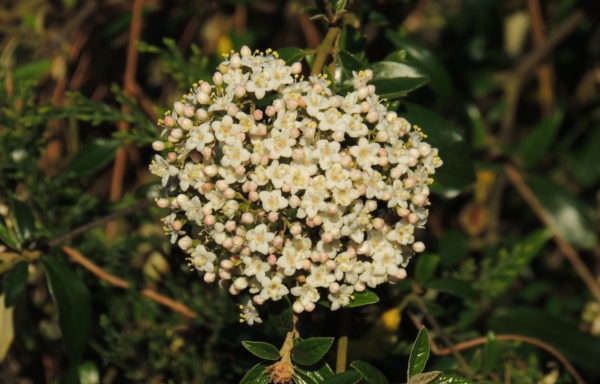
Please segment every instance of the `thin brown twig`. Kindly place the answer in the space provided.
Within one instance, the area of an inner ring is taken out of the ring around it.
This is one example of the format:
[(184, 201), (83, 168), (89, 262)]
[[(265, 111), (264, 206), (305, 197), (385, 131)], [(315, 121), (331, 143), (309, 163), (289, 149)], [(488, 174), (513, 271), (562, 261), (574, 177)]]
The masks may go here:
[[(124, 289), (130, 289), (131, 287), (130, 283), (119, 277), (111, 274), (91, 261), (78, 251), (67, 246), (63, 246), (62, 249), (70, 258), (70, 259), (79, 264), (89, 271), (98, 278), (107, 282), (113, 286)], [(161, 294), (150, 288), (146, 288), (140, 291), (140, 294), (186, 317), (191, 318), (197, 317), (197, 314), (184, 304)]]
[[(585, 384), (585, 382), (575, 368), (566, 357), (563, 356), (558, 350), (542, 341), (531, 337), (515, 334), (498, 334), (494, 336), (496, 340), (507, 341), (521, 341), (538, 347), (546, 351), (551, 354), (560, 361), (575, 380), (577, 384)], [(488, 339), (485, 337), (479, 337), (474, 339), (459, 343), (453, 346), (457, 350), (465, 350), (486, 343)], [(452, 353), (450, 349), (444, 348), (445, 349), (436, 348), (435, 351), (432, 345), (432, 351), (438, 355), (447, 355)]]
[[(144, 0), (135, 0), (133, 4), (131, 24), (130, 26), (124, 78), (124, 90), (125, 95), (130, 96), (134, 94), (136, 89), (135, 80), (137, 68), (138, 51), (136, 45), (141, 33), (142, 25), (142, 13)], [(122, 147), (118, 151), (116, 155), (110, 189), (110, 199), (113, 203), (121, 199), (124, 177), (126, 165), (126, 148)], [(116, 234), (116, 222), (112, 221), (107, 224), (106, 232), (110, 238)], [(129, 127), (127, 122), (122, 121), (118, 123), (118, 131), (126, 131)], [(127, 107), (124, 105), (121, 110), (126, 113), (129, 112)]]
[(538, 218), (545, 226), (551, 230), (554, 239), (560, 251), (564, 254), (580, 277), (584, 282), (597, 301), (600, 302), (600, 286), (575, 249), (561, 234), (556, 225), (533, 192), (526, 183), (520, 171), (514, 165), (510, 164), (505, 166), (504, 171), (510, 181)]

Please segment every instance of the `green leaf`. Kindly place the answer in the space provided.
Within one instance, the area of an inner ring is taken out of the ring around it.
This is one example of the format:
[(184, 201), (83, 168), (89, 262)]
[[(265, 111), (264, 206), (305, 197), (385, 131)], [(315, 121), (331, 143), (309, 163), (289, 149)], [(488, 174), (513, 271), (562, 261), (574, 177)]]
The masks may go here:
[(13, 306), (24, 291), (26, 286), (28, 274), (28, 261), (18, 261), (6, 274), (3, 283), (3, 289), (5, 297), (5, 302), (7, 308)]
[(422, 327), (419, 332), (416, 339), (409, 356), (407, 376), (409, 379), (417, 374), (422, 373), (430, 354), (429, 335), (427, 329), (424, 327)]
[(50, 292), (58, 308), (59, 316), (59, 322), (63, 338), (69, 357), (74, 361), (79, 361), (86, 347), (90, 336), (91, 324), (91, 301), (90, 294), (86, 286), (83, 282), (69, 267), (53, 257), (44, 255), (41, 259), (44, 265)]
[(400, 56), (398, 51), (389, 55), (385, 60), (404, 62), (418, 69), (420, 72), (429, 77), (431, 88), (442, 97), (450, 97), (454, 95), (455, 91), (451, 76), (442, 62), (429, 50), (424, 47), (417, 44), (405, 37), (392, 30), (386, 30), (386, 36), (394, 45), (402, 50), (403, 54)]
[(352, 370), (341, 373), (337, 374), (328, 378), (321, 383), (323, 384), (355, 384), (360, 382), (363, 378), (361, 374), (356, 371)]
[(387, 379), (382, 372), (369, 363), (357, 360), (358, 361), (353, 361), (350, 365), (358, 371), (368, 383), (373, 384), (387, 384), (389, 383)]
[(556, 185), (546, 178), (532, 175), (526, 178), (527, 183), (539, 200), (547, 214), (549, 219), (565, 239), (578, 247), (586, 249), (592, 249), (597, 243), (597, 239), (591, 208), (578, 199), (570, 195), (563, 189)]
[(303, 365), (313, 365), (320, 361), (330, 348), (335, 338), (329, 337), (320, 337), (318, 338), (311, 338), (300, 341), (292, 348), (291, 353), (292, 359), (297, 363)]
[(344, 10), (347, 4), (347, 0), (332, 0), (332, 7), (334, 11), (336, 14)]
[(572, 174), (576, 181), (585, 187), (589, 187), (596, 183), (600, 177), (600, 163), (597, 159), (600, 148), (600, 130), (597, 126), (592, 129), (591, 133), (586, 139), (582, 146), (576, 150), (571, 152), (569, 157), (572, 157), (570, 167), (569, 167)]
[(268, 314), (268, 321), (274, 326), (282, 329), (289, 330), (292, 328), (293, 324), (292, 318), (293, 314), (291, 304), (288, 297), (286, 295), (282, 300), (276, 301), (271, 301), (267, 302), (266, 307), (267, 305), (266, 311)]
[(473, 300), (477, 299), (477, 292), (474, 290), (472, 282), (451, 277), (445, 277), (433, 280), (432, 280), (423, 285), (427, 288), (434, 289), (445, 292), (460, 296), (466, 299)]
[(12, 79), (13, 83), (17, 84), (21, 82), (27, 81), (31, 81), (36, 82), (43, 76), (47, 74), (50, 70), (52, 62), (51, 59), (44, 59), (42, 60), (34, 61), (21, 65), (15, 69), (12, 73)]
[(505, 292), (519, 275), (519, 274), (541, 250), (543, 246), (550, 237), (550, 231), (543, 229), (532, 233), (525, 237), (515, 244), (510, 253), (503, 249), (500, 250), (496, 259), (487, 258), (483, 266), (479, 280), (475, 286), (489, 298), (493, 299)]
[(278, 49), (277, 52), (280, 58), (284, 60), (288, 65), (302, 60), (306, 54), (305, 50), (295, 47), (283, 47), (285, 48)]
[(373, 292), (369, 290), (366, 290), (362, 292), (357, 292), (353, 293), (354, 297), (347, 307), (350, 308), (358, 307), (375, 303), (379, 302), (379, 297)]
[(440, 378), (431, 384), (474, 384), (471, 380), (464, 378), (452, 375), (444, 375), (444, 376)]
[(4, 243), (6, 245), (11, 248), (15, 249), (19, 249), (19, 245), (17, 241), (13, 235), (8, 229), (7, 227), (0, 223), (0, 238)]
[(498, 362), (498, 348), (494, 332), (489, 332), (487, 336), (487, 341), (483, 349), (484, 356), (485, 362), (484, 368), (482, 372), (482, 376), (486, 377), (488, 374), (496, 369)]
[(394, 98), (406, 95), (407, 93), (420, 87), (426, 84), (429, 80), (428, 78), (408, 65), (389, 61), (381, 61), (370, 65), (369, 67), (373, 72), (373, 79), (369, 82), (376, 87), (376, 91), (378, 95), (384, 98)]
[(417, 259), (415, 270), (415, 277), (417, 281), (423, 284), (430, 279), (433, 275), (440, 261), (440, 256), (435, 254), (425, 253), (427, 254), (420, 255)]
[(35, 221), (32, 213), (29, 207), (25, 203), (18, 200), (12, 200), (12, 213), (15, 225), (17, 235), (21, 242), (25, 240), (29, 239), (33, 236), (36, 231), (35, 225)]
[(439, 115), (437, 113), (411, 103), (402, 103), (406, 108), (406, 112), (400, 114), (404, 117), (412, 124), (421, 127), (424, 133), (428, 136), (426, 140), (434, 147), (438, 148), (440, 157), (444, 163), (442, 167), (437, 169), (436, 173), (433, 177), (435, 181), (434, 185), (446, 195), (450, 197), (457, 195), (460, 191), (471, 184), (475, 181), (475, 173), (469, 148), (459, 133), (454, 129), (452, 125)]
[(265, 342), (247, 341), (242, 341), (242, 345), (250, 352), (256, 356), (263, 359), (268, 360), (278, 360), (280, 357), (280, 352), (276, 347), (271, 344)]
[(265, 370), (269, 365), (263, 362), (262, 362), (257, 364), (249, 370), (241, 380), (238, 384), (269, 384), (270, 381), (268, 375), (264, 373)]
[(319, 384), (324, 380), (334, 375), (334, 374), (331, 368), (328, 364), (324, 362), (320, 362), (319, 364), (308, 367), (301, 367), (297, 366), (295, 371), (297, 376), (297, 380), (295, 380), (297, 384)]
[(367, 64), (366, 66), (361, 60), (351, 53), (347, 51), (341, 50), (338, 55), (339, 60), (342, 67), (343, 68), (349, 71), (358, 71), (366, 68)]
[(554, 347), (572, 361), (576, 361), (580, 365), (596, 371), (600, 370), (597, 362), (600, 355), (600, 338), (579, 330), (576, 324), (567, 323), (563, 318), (553, 315), (547, 312), (529, 307), (518, 307), (507, 310), (499, 311), (490, 318), (489, 328), (497, 334), (501, 333), (520, 334), (541, 340)]
[(78, 374), (80, 383), (83, 384), (100, 384), (100, 376), (97, 365), (92, 361), (85, 361), (77, 367)]
[(109, 164), (113, 159), (117, 150), (121, 145), (120, 140), (97, 138), (88, 141), (68, 164), (62, 172), (67, 175), (75, 177), (88, 176), (100, 170)]
[(407, 384), (426, 384), (430, 383), (438, 378), (442, 375), (442, 371), (432, 371), (430, 372), (421, 373), (416, 375), (415, 375), (408, 380)]
[(526, 167), (534, 167), (548, 150), (553, 143), (564, 118), (564, 110), (559, 108), (554, 110), (551, 114), (538, 123), (531, 133), (522, 141), (519, 150), (520, 155), (523, 162)]

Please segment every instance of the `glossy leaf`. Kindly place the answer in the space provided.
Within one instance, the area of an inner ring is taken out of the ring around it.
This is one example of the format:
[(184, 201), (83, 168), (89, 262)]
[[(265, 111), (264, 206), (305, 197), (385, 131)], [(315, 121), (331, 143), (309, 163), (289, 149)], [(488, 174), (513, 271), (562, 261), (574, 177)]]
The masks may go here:
[(375, 303), (379, 302), (379, 298), (373, 291), (366, 290), (362, 292), (356, 292), (353, 294), (354, 298), (347, 307), (350, 308), (358, 307)]
[(424, 369), (430, 354), (429, 335), (427, 329), (424, 327), (422, 327), (419, 332), (412, 348), (409, 356), (408, 369), (407, 376), (409, 379), (415, 375), (422, 373)]
[(346, 7), (347, 3), (347, 0), (332, 0), (331, 4), (334, 11), (334, 13), (338, 13), (342, 11)]
[(415, 268), (415, 277), (419, 283), (424, 283), (432, 277), (440, 261), (440, 256), (435, 254), (425, 253), (425, 254), (418, 256)]
[(328, 378), (321, 383), (323, 384), (355, 384), (360, 382), (363, 378), (361, 374), (356, 371), (352, 370), (341, 373), (337, 374)]
[(350, 365), (360, 373), (366, 381), (370, 384), (387, 384), (389, 383), (387, 379), (384, 374), (372, 365), (366, 362), (357, 360), (358, 361), (353, 361)]
[(28, 262), (24, 261), (21, 261), (17, 263), (5, 274), (3, 284), (3, 290), (5, 297), (5, 303), (7, 307), (12, 307), (24, 291), (26, 286), (28, 274)]
[(275, 327), (287, 330), (291, 329), (293, 324), (292, 319), (292, 308), (289, 300), (287, 296), (283, 299), (278, 301), (271, 301), (267, 302), (266, 307), (268, 315), (268, 321)]
[(41, 257), (44, 265), (50, 292), (58, 308), (59, 316), (59, 322), (63, 338), (69, 357), (74, 361), (78, 361), (82, 355), (87, 345), (91, 329), (91, 301), (90, 294), (87, 287), (83, 282), (69, 267), (53, 257), (45, 255)]
[(440, 378), (431, 384), (474, 384), (474, 382), (466, 378), (464, 378), (452, 375), (444, 375), (444, 376)]
[(64, 174), (75, 177), (88, 176), (102, 169), (110, 163), (112, 162), (118, 148), (122, 145), (119, 140), (98, 138), (87, 141), (85, 144), (68, 164), (63, 171)]
[(280, 357), (280, 352), (276, 347), (271, 344), (265, 342), (247, 341), (242, 341), (242, 345), (250, 352), (256, 356), (263, 359), (268, 360), (278, 360)]
[(295, 62), (301, 61), (306, 54), (304, 50), (296, 47), (285, 47), (277, 50), (279, 57), (285, 61), (289, 65)]
[(535, 126), (533, 130), (521, 143), (519, 149), (519, 153), (523, 162), (526, 167), (531, 167), (537, 164), (544, 154), (546, 154), (553, 143), (560, 127), (564, 119), (564, 109), (555, 109), (552, 113)]
[(554, 347), (572, 361), (576, 361), (578, 365), (598, 370), (598, 356), (600, 356), (600, 337), (590, 335), (589, 333), (580, 331), (575, 324), (568, 323), (559, 317), (538, 309), (518, 307), (499, 312), (490, 318), (489, 328), (498, 334), (503, 333), (520, 334), (538, 339)]
[[(424, 47), (419, 45), (405, 37), (394, 31), (388, 30), (386, 36), (396, 47), (401, 49), (405, 56), (401, 61), (419, 69), (419, 71), (428, 76), (431, 80), (429, 84), (434, 91), (443, 97), (451, 97), (455, 92), (454, 86), (450, 74), (442, 62), (429, 50)], [(386, 56), (386, 60), (398, 61), (398, 51)]]
[(439, 154), (443, 162), (443, 166), (437, 169), (434, 176), (435, 185), (450, 197), (457, 194), (463, 189), (475, 181), (475, 174), (470, 151), (467, 145), (460, 134), (453, 127), (453, 126), (438, 114), (425, 108), (409, 103), (402, 103), (406, 108), (406, 112), (400, 114), (404, 117), (412, 124), (421, 127), (424, 133), (428, 135), (427, 140), (433, 147), (439, 148)]
[(420, 87), (426, 84), (429, 80), (428, 78), (408, 65), (389, 61), (381, 61), (370, 65), (369, 67), (373, 72), (373, 79), (369, 82), (376, 87), (376, 91), (378, 95), (384, 98), (394, 98), (406, 95), (407, 93)]
[(466, 299), (473, 300), (477, 299), (477, 293), (473, 287), (473, 285), (470, 281), (462, 280), (452, 277), (445, 277), (443, 278), (435, 279), (428, 282), (423, 285), (427, 288), (434, 289), (445, 292), (460, 296)]
[(334, 374), (331, 368), (327, 363), (321, 362), (319, 364), (307, 367), (301, 367), (297, 366), (295, 371), (298, 378), (295, 380), (297, 384), (311, 384), (315, 383), (319, 384), (326, 379), (334, 375)]
[(513, 247), (510, 252), (503, 249), (500, 250), (496, 259), (487, 258), (480, 276), (480, 280), (476, 286), (481, 291), (490, 298), (495, 298), (505, 292), (518, 277), (521, 272), (541, 250), (543, 246), (550, 237), (550, 232), (544, 229), (532, 233), (517, 242)]
[(338, 55), (341, 66), (345, 69), (349, 71), (358, 71), (362, 69), (366, 68), (366, 66), (361, 60), (351, 53), (347, 51), (341, 50)]
[(303, 340), (299, 342), (292, 348), (291, 352), (292, 360), (301, 365), (310, 365), (315, 364), (321, 360), (333, 344), (334, 338), (330, 337), (321, 337), (317, 338), (312, 338)]
[(3, 243), (9, 247), (14, 249), (18, 249), (19, 245), (17, 241), (13, 235), (8, 229), (7, 227), (0, 223), (0, 239)]
[(17, 235), (21, 242), (25, 240), (30, 239), (34, 234), (36, 230), (35, 227), (35, 221), (32, 213), (29, 207), (25, 203), (18, 200), (13, 200), (12, 205), (12, 213), (15, 225), (15, 228)]
[(442, 371), (432, 371), (430, 372), (421, 373), (416, 375), (415, 375), (408, 380), (407, 384), (428, 384), (432, 382), (438, 378), (442, 375)]
[(579, 247), (587, 249), (592, 249), (597, 243), (597, 235), (594, 229), (591, 208), (578, 199), (570, 195), (564, 190), (547, 179), (539, 176), (532, 176), (527, 177), (527, 183), (537, 197), (547, 213), (550, 220), (564, 238), (571, 243)]
[(270, 381), (268, 375), (264, 372), (268, 365), (267, 363), (262, 362), (257, 364), (248, 371), (240, 381), (239, 384), (269, 384)]

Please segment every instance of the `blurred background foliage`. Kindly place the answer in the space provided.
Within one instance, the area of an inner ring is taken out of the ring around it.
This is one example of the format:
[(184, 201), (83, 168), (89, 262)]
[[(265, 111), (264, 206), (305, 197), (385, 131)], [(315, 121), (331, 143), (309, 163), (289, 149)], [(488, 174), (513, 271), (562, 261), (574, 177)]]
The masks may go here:
[[(240, 346), (243, 339), (271, 341), (279, 346), (285, 333), (272, 325), (249, 327), (239, 324), (237, 310), (226, 292), (203, 284), (164, 237), (159, 219), (161, 211), (150, 204), (156, 182), (147, 172), (152, 142), (159, 133), (153, 121), (195, 81), (208, 79), (222, 54), (246, 44), (256, 49), (279, 48), (284, 56), (310, 63), (327, 27), (313, 16), (320, 6), (307, 1), (3, 0), (0, 6), (0, 247), (3, 304), (0, 308), (0, 383), (123, 383), (234, 383), (257, 361)], [(560, 358), (568, 359), (587, 383), (600, 382), (600, 248), (597, 241), (600, 213), (600, 13), (594, 1), (540, 0), (349, 0), (336, 62), (337, 77), (371, 65), (379, 92), (387, 95), (401, 114), (424, 128), (446, 162), (436, 182), (428, 228), (422, 235), (429, 250), (410, 265), (408, 279), (397, 285), (378, 289), (380, 303), (353, 310), (350, 327), (350, 358), (371, 361), (394, 382), (404, 382), (409, 349), (421, 323), (429, 326), (435, 342), (429, 368), (458, 373), (480, 383), (576, 383)], [(302, 336), (336, 335), (339, 315), (322, 309), (300, 319)]]

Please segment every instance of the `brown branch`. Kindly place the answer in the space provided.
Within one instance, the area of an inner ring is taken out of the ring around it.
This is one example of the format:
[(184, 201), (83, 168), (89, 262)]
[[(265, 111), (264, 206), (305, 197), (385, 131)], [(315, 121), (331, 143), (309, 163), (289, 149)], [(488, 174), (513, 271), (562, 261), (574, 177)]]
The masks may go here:
[[(136, 47), (136, 43), (139, 39), (142, 27), (142, 13), (144, 0), (135, 0), (133, 4), (132, 13), (132, 18), (130, 27), (124, 78), (124, 91), (125, 95), (130, 96), (134, 94), (136, 89), (135, 81), (137, 66), (138, 52)], [(119, 201), (122, 195), (123, 183), (126, 165), (126, 148), (122, 147), (118, 151), (116, 155), (110, 190), (110, 200), (113, 202)], [(116, 233), (116, 222), (112, 221), (107, 224), (106, 232), (109, 237), (113, 237)], [(128, 123), (122, 121), (118, 123), (118, 131), (126, 131), (129, 127)], [(129, 112), (127, 106), (122, 106), (122, 111), (126, 113)]]
[(518, 169), (513, 165), (506, 165), (504, 170), (509, 180), (513, 185), (535, 214), (542, 223), (551, 230), (554, 239), (560, 251), (564, 254), (580, 277), (584, 282), (597, 301), (600, 302), (600, 286), (594, 277), (571, 244), (563, 237), (553, 221), (550, 218), (548, 214), (533, 192), (526, 183)]
[[(78, 251), (67, 246), (63, 246), (62, 249), (73, 261), (79, 264), (89, 271), (98, 278), (107, 282), (113, 286), (124, 289), (130, 289), (131, 287), (130, 283), (119, 277), (111, 274), (88, 259)], [(161, 294), (150, 288), (146, 288), (140, 291), (140, 294), (188, 318), (194, 318), (198, 315), (184, 304)]]
[[(551, 354), (560, 361), (575, 380), (577, 384), (585, 384), (585, 382), (577, 371), (567, 358), (562, 355), (558, 350), (542, 341), (531, 337), (515, 334), (500, 334), (495, 335), (495, 339), (503, 341), (521, 341), (538, 347), (546, 351)], [(479, 337), (474, 339), (459, 343), (453, 347), (457, 350), (465, 350), (486, 343), (488, 339), (485, 337)], [(447, 355), (453, 352), (449, 348), (442, 349), (436, 348), (435, 351), (432, 345), (432, 351), (437, 355)]]
[[(554, 95), (552, 86), (554, 75), (554, 70), (551, 62), (544, 62), (536, 70), (536, 74), (539, 84), (539, 90), (540, 104), (544, 115), (548, 115), (552, 111), (554, 103)], [(546, 35), (544, 22), (539, 0), (527, 0), (528, 10), (532, 25), (534, 44), (538, 47), (544, 45), (547, 39)]]

